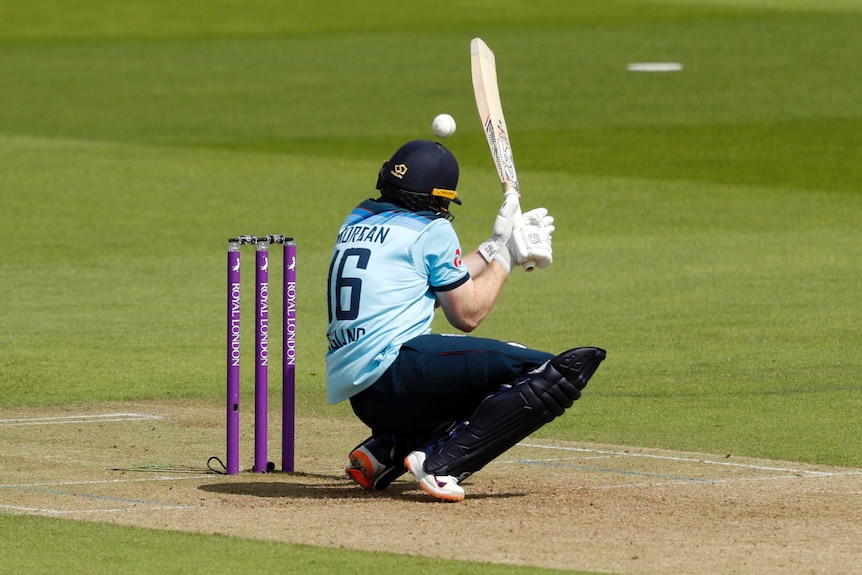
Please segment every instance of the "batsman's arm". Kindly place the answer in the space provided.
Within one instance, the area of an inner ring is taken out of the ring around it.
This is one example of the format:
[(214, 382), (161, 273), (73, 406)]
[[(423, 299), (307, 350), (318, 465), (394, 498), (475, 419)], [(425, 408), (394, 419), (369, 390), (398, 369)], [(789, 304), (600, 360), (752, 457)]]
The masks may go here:
[(469, 333), (479, 326), (491, 311), (499, 296), (508, 277), (509, 273), (499, 261), (493, 259), (489, 264), (477, 249), (462, 258), (470, 273), (470, 280), (452, 290), (436, 293), (437, 300), (450, 324), (458, 329)]

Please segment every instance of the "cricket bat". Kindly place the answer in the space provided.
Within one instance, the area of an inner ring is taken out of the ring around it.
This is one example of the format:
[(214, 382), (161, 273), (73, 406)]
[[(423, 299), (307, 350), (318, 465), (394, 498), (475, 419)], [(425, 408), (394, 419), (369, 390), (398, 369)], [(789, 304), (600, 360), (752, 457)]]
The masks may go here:
[[(494, 54), (484, 41), (475, 37), (471, 42), (471, 64), (473, 87), (478, 111), (486, 139), (501, 183), (504, 196), (514, 195), (516, 201), (519, 201), (521, 193), (500, 98)], [(519, 206), (515, 216), (515, 232), (523, 228), (523, 220)], [(527, 261), (522, 266), (525, 271), (533, 271), (537, 265), (532, 261)]]

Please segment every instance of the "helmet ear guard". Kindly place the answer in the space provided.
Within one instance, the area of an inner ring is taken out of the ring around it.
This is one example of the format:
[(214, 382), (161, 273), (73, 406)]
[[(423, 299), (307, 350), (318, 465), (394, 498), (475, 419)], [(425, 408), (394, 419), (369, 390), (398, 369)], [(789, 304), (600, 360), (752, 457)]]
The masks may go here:
[(384, 161), (382, 166), (378, 174), (376, 189), (382, 191), (386, 184), (386, 181), (384, 177), (384, 173), (385, 169), (388, 164), (388, 161)]
[(457, 196), (457, 192), (452, 190), (433, 188), (429, 200), (430, 209), (438, 215), (451, 221), (454, 217), (449, 210), (450, 202), (454, 202), (459, 205), (463, 202)]

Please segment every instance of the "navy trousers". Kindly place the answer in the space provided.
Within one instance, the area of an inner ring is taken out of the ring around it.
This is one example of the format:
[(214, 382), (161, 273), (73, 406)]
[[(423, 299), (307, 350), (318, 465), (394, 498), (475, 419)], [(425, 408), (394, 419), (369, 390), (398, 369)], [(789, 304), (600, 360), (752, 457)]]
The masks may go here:
[(358, 418), (370, 427), (374, 436), (393, 434), (397, 436), (430, 437), (434, 432), (460, 422), (468, 420), (484, 397), (505, 385), (517, 383), (531, 371), (553, 358), (553, 354), (498, 340), (459, 335), (434, 335), (419, 336), (402, 345), (398, 358), (373, 386), (351, 398), (352, 407)]

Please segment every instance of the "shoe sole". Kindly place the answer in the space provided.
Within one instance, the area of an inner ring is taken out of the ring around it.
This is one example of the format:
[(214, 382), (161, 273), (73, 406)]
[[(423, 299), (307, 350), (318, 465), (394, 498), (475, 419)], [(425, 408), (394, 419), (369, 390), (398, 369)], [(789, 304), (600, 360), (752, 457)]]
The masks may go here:
[(346, 468), (345, 471), (350, 479), (351, 479), (366, 490), (373, 490), (373, 478), (366, 475), (364, 470), (373, 468), (372, 462), (368, 459), (367, 455), (357, 450), (350, 454), (350, 462), (353, 467)]
[(448, 495), (439, 493), (435, 491), (423, 481), (420, 481), (419, 484), (422, 489), (428, 494), (435, 498), (443, 501), (452, 502), (459, 502), (464, 500), (465, 496), (464, 494), (452, 494)]
[[(424, 478), (419, 480), (419, 485), (426, 493), (437, 499), (449, 502), (459, 502), (464, 500), (466, 494), (462, 493), (446, 494), (435, 491), (433, 487), (427, 484)], [(407, 468), (415, 477), (419, 478), (420, 475), (425, 475), (424, 469), (420, 469), (418, 474), (414, 469), (413, 464), (414, 463), (409, 456), (405, 458), (404, 463)]]

